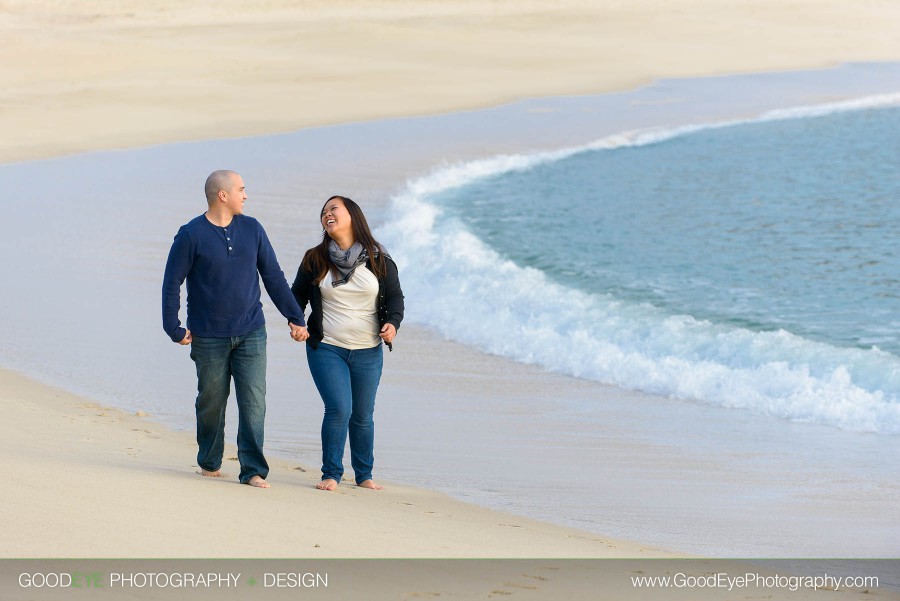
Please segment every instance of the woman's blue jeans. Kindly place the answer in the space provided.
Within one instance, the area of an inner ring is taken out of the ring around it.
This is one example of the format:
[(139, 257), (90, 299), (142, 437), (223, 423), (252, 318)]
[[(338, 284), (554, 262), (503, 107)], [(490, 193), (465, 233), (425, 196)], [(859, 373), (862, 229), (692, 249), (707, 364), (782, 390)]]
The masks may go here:
[(375, 398), (383, 367), (383, 353), (381, 345), (368, 349), (350, 350), (320, 342), (316, 349), (307, 344), (307, 360), (311, 374), (324, 403), (324, 416), (321, 429), (322, 447), (322, 479), (333, 479), (340, 483), (343, 473), (343, 459), (345, 444), (349, 434), (351, 461), (357, 485), (371, 478), (374, 460), (374, 414)]
[(206, 471), (215, 471), (221, 468), (224, 449), (225, 414), (231, 379), (234, 379), (239, 421), (237, 439), (241, 483), (247, 483), (255, 474), (265, 479), (269, 468), (263, 454), (266, 382), (266, 331), (264, 327), (243, 336), (220, 338), (205, 338), (194, 336), (191, 345), (191, 357), (195, 362), (198, 380), (198, 394), (195, 405), (197, 419), (198, 465)]

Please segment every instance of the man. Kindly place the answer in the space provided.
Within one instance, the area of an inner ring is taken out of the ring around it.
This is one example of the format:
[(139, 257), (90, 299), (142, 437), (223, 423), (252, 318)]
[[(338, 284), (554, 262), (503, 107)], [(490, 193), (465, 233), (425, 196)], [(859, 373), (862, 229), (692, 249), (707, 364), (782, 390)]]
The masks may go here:
[[(242, 177), (233, 171), (219, 170), (209, 175), (204, 186), (209, 210), (181, 227), (175, 237), (167, 260), (162, 291), (162, 316), (164, 329), (174, 342), (190, 346), (198, 377), (198, 392), (196, 403), (198, 455), (197, 461), (203, 476), (220, 477), (224, 446), (225, 410), (233, 376), (239, 415), (237, 440), (241, 483), (267, 489), (268, 465), (263, 454), (266, 380), (266, 334), (259, 282), (261, 278), (268, 294), (282, 315), (287, 317), (293, 339), (301, 341), (308, 337), (303, 314), (288, 286), (273, 249), (262, 226), (254, 218), (243, 215), (243, 206), (247, 197)], [(180, 304), (180, 287), (187, 279), (187, 329), (182, 327), (178, 315)]]

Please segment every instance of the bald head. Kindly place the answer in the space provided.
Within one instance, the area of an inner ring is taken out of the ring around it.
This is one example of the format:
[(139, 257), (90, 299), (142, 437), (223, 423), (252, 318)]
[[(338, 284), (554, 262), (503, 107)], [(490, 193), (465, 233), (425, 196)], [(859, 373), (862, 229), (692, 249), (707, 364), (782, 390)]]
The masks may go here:
[(219, 191), (231, 189), (233, 182), (233, 178), (239, 174), (230, 170), (218, 170), (211, 173), (208, 177), (205, 183), (205, 194), (209, 205), (211, 205), (216, 201)]

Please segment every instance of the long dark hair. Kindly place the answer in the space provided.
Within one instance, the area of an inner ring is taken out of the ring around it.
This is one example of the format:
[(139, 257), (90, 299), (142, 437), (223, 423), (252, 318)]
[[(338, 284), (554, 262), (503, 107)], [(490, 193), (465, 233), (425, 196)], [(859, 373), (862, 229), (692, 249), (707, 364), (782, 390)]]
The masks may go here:
[[(384, 256), (381, 246), (373, 236), (361, 208), (351, 198), (335, 195), (328, 199), (320, 212), (320, 219), (325, 207), (332, 201), (336, 199), (341, 200), (351, 218), (351, 227), (355, 240), (361, 244), (367, 253), (375, 276), (382, 279), (386, 272)], [(318, 285), (330, 270), (334, 275), (338, 273), (330, 258), (329, 247), (331, 239), (327, 232), (323, 230), (322, 242), (306, 251), (301, 264), (302, 268), (314, 274), (313, 284)]]

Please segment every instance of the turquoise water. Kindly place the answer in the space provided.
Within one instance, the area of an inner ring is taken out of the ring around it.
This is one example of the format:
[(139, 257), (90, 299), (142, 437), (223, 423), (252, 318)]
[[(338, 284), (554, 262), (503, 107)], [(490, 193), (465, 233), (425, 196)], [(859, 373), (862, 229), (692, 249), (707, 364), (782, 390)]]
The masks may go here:
[(429, 305), (420, 320), (488, 351), (574, 375), (634, 389), (857, 430), (894, 433), (900, 430), (900, 260), (895, 245), (900, 236), (900, 109), (873, 100), (860, 106), (809, 107), (765, 115), (754, 120), (620, 134), (586, 146), (535, 155), (504, 156), (450, 168), (412, 184), (396, 205), (411, 233), (395, 241), (406, 254), (436, 256), (423, 267), (410, 265)]
[(704, 131), (641, 147), (590, 151), (521, 172), (501, 174), (443, 194), (435, 200), (503, 256), (546, 273), (556, 281), (583, 291), (608, 293), (628, 302), (647, 302), (668, 312), (759, 331), (785, 330), (804, 337), (839, 346), (882, 349), (900, 355), (900, 177), (900, 108), (834, 114), (826, 117), (759, 123)]

